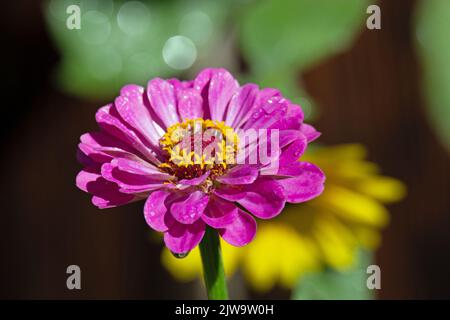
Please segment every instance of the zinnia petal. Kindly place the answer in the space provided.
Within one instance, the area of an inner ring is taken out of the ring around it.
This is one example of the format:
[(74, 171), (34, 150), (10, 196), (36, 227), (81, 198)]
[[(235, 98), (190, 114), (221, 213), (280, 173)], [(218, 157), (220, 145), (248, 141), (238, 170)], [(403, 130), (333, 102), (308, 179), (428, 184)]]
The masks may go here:
[(194, 191), (187, 196), (179, 200), (173, 202), (170, 209), (173, 217), (179, 222), (183, 224), (191, 224), (198, 220), (203, 214), (203, 212), (208, 204), (209, 196), (201, 191)]
[(202, 239), (205, 232), (205, 223), (201, 219), (192, 224), (182, 224), (175, 221), (168, 231), (164, 233), (164, 241), (167, 247), (173, 252), (178, 254), (182, 254), (187, 253), (199, 244)]
[(126, 122), (140, 132), (155, 149), (158, 150), (159, 140), (162, 135), (156, 128), (157, 124), (153, 121), (148, 108), (144, 103), (143, 96), (145, 90), (143, 87), (135, 85), (126, 85), (121, 90), (121, 95), (115, 99), (115, 106), (121, 116), (124, 120)]
[(89, 133), (86, 133), (81, 136), (80, 139), (79, 149), (87, 156), (96, 162), (100, 163), (109, 162), (115, 155), (120, 154), (124, 154), (136, 156), (135, 153), (138, 153), (138, 151), (130, 147), (126, 144), (114, 137), (105, 132), (93, 132)]
[(136, 174), (121, 170), (116, 164), (110, 163), (104, 163), (101, 168), (101, 173), (104, 178), (109, 181), (116, 183), (120, 187), (120, 191), (124, 193), (136, 194), (137, 193), (147, 192), (159, 189), (165, 186), (165, 178), (157, 175), (144, 175)]
[(147, 94), (152, 108), (155, 113), (160, 119), (162, 121), (166, 128), (170, 126), (179, 122), (180, 120), (178, 116), (176, 105), (176, 99), (175, 90), (173, 85), (167, 81), (163, 80), (159, 78), (155, 78), (157, 79), (150, 80), (147, 87)]
[(210, 173), (208, 170), (207, 172), (200, 176), (200, 177), (189, 179), (183, 179), (179, 181), (179, 184), (187, 186), (194, 186), (199, 185), (204, 182), (208, 177)]
[(227, 242), (232, 245), (240, 247), (245, 245), (251, 242), (254, 238), (256, 233), (257, 227), (256, 221), (252, 216), (240, 209), (238, 209), (232, 213), (233, 221), (219, 230), (221, 237)]
[(217, 181), (226, 184), (234, 185), (251, 184), (257, 179), (258, 175), (258, 170), (256, 167), (248, 165), (243, 165), (241, 166), (237, 166), (229, 170), (226, 174), (222, 176), (217, 178)]
[(208, 95), (208, 99), (211, 118), (213, 120), (222, 121), (227, 107), (232, 97), (237, 91), (239, 87), (238, 83), (229, 72), (223, 69), (215, 69), (212, 75), (210, 82)]
[(237, 200), (237, 202), (254, 215), (262, 219), (270, 219), (278, 215), (284, 207), (286, 201), (283, 192), (283, 188), (275, 179), (267, 178), (260, 178), (251, 185), (246, 186), (245, 195), (242, 199)]
[(279, 160), (279, 166), (283, 166), (297, 161), (299, 159), (306, 149), (307, 145), (307, 141), (305, 137), (301, 139), (296, 140), (282, 150)]
[(157, 159), (155, 154), (150, 146), (145, 144), (137, 132), (132, 129), (124, 123), (114, 106), (111, 104), (101, 108), (97, 111), (96, 118), (97, 121), (102, 128), (111, 135), (130, 145), (132, 147), (137, 150), (147, 158), (153, 162), (158, 164), (160, 161)]
[(76, 180), (77, 186), (84, 191), (91, 193), (93, 195), (92, 200), (93, 204), (101, 209), (119, 206), (131, 202), (137, 198), (133, 195), (121, 193), (117, 184), (106, 180), (98, 173), (95, 172), (99, 170), (95, 168), (86, 168), (78, 173)]
[(254, 84), (246, 84), (239, 88), (238, 92), (233, 96), (229, 104), (225, 121), (226, 124), (231, 126), (235, 128), (239, 128), (250, 117), (256, 101), (258, 96), (258, 86)]
[[(323, 191), (324, 187), (325, 176), (321, 170), (316, 166), (307, 162), (300, 162), (295, 169), (298, 170), (298, 175), (288, 178), (278, 180), (279, 184), (281, 184), (284, 189), (284, 193), (288, 202), (297, 203), (304, 202), (318, 196)], [(293, 166), (288, 170), (293, 170)]]
[(183, 121), (187, 119), (194, 119), (203, 117), (203, 100), (199, 92), (194, 89), (187, 89), (181, 90), (178, 94), (178, 111)]
[(217, 229), (219, 228), (223, 228), (232, 223), (235, 217), (238, 210), (235, 204), (228, 201), (223, 200), (217, 197), (211, 197), (207, 207), (204, 212), (202, 219), (210, 226)]
[(230, 201), (236, 201), (241, 199), (245, 197), (246, 193), (246, 190), (245, 190), (243, 185), (222, 185), (213, 191), (215, 195), (216, 195), (223, 199)]
[(119, 170), (127, 172), (132, 174), (141, 175), (152, 176), (153, 179), (167, 180), (172, 177), (168, 174), (159, 170), (158, 168), (153, 165), (149, 163), (144, 161), (137, 157), (132, 158), (128, 158), (116, 157), (111, 162), (112, 165), (117, 167)]
[(308, 143), (313, 141), (319, 137), (322, 134), (318, 131), (312, 126), (308, 124), (302, 123), (300, 130), (307, 139)]
[(170, 194), (170, 192), (160, 190), (162, 191), (156, 191), (150, 194), (146, 201), (144, 208), (144, 216), (147, 223), (150, 227), (157, 231), (163, 232), (167, 231), (172, 224), (173, 224), (174, 220), (168, 211), (165, 201)]

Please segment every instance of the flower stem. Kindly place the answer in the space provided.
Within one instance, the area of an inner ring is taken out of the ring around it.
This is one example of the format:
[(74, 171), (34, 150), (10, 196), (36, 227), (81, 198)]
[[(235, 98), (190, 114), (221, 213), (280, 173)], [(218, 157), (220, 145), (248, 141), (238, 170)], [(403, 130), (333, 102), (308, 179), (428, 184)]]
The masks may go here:
[(205, 234), (200, 244), (200, 249), (203, 267), (204, 278), (207, 291), (208, 299), (213, 300), (224, 300), (228, 299), (228, 295), (221, 252), (219, 237), (217, 231), (207, 226)]

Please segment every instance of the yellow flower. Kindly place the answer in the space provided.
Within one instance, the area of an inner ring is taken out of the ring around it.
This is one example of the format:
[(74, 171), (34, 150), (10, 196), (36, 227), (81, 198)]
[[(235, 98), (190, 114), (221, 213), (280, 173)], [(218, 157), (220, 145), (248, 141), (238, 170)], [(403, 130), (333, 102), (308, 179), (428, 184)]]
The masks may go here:
[[(264, 293), (278, 283), (285, 288), (292, 288), (304, 273), (327, 266), (339, 270), (344, 270), (352, 266), (356, 257), (357, 249), (361, 247), (371, 250), (376, 249), (380, 241), (380, 231), (389, 221), (389, 214), (383, 204), (398, 201), (405, 196), (406, 190), (404, 184), (393, 178), (381, 176), (379, 166), (366, 160), (367, 150), (362, 144), (346, 144), (327, 147), (318, 147), (308, 151), (300, 160), (315, 163), (325, 172), (327, 179), (324, 192), (321, 196), (304, 204), (288, 205), (280, 216), (270, 221), (260, 221), (256, 237), (253, 242), (243, 248), (235, 248), (222, 241), (226, 274), (232, 275), (237, 267), (241, 268), (245, 278), (254, 289)], [(201, 264), (198, 247), (184, 259), (175, 259), (166, 248), (162, 254), (162, 263), (174, 277), (180, 280), (191, 280), (201, 275)]]

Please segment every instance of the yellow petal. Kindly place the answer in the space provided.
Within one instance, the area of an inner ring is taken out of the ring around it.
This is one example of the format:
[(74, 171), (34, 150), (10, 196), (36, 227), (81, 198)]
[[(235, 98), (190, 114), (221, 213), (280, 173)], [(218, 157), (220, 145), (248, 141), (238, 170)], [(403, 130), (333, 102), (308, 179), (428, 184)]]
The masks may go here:
[(398, 201), (402, 199), (406, 194), (406, 187), (403, 183), (396, 179), (389, 177), (381, 176), (378, 176), (365, 179), (359, 182), (356, 188), (367, 195), (386, 203)]
[(330, 184), (328, 183), (323, 194), (315, 200), (314, 204), (319, 206), (324, 209), (331, 210), (338, 216), (350, 221), (370, 225), (376, 227), (383, 227), (389, 222), (389, 215), (385, 207), (375, 200), (367, 196), (336, 185)]
[(369, 228), (355, 226), (353, 231), (355, 235), (362, 247), (370, 250), (374, 250), (379, 247), (381, 240), (381, 235), (379, 231)]
[(277, 249), (278, 245), (274, 240), (273, 235), (279, 236), (279, 232), (277, 232), (277, 225), (274, 224), (271, 228), (264, 225), (260, 225), (255, 238), (250, 244), (245, 247), (246, 251), (243, 257), (243, 271), (247, 280), (254, 289), (260, 292), (265, 292), (270, 290), (275, 284), (277, 280), (279, 271), (277, 263), (278, 255)]
[(280, 281), (282, 286), (288, 289), (292, 289), (296, 284), (302, 275), (308, 272), (318, 270), (320, 266), (318, 255), (317, 248), (309, 239), (305, 238), (298, 234), (293, 233), (292, 238), (289, 245), (282, 246), (285, 248), (290, 248), (290, 250), (284, 250), (283, 255), (280, 259)]
[(380, 171), (378, 166), (374, 163), (366, 161), (343, 161), (345, 162), (331, 164), (332, 166), (324, 168), (326, 175), (327, 173), (331, 177), (336, 177), (336, 179), (361, 179), (369, 177), (375, 175)]
[(342, 144), (331, 146), (321, 147), (317, 147), (313, 149), (308, 149), (301, 159), (303, 161), (315, 160), (320, 161), (332, 161), (336, 162), (348, 160), (357, 160), (364, 159), (367, 155), (367, 150), (365, 146), (361, 144), (355, 143), (351, 144)]
[(254, 289), (260, 292), (267, 292), (279, 281), (285, 288), (293, 288), (301, 274), (307, 271), (315, 270), (319, 267), (318, 256), (316, 247), (298, 234), (291, 226), (284, 224), (271, 222), (260, 225), (256, 238), (246, 249), (243, 259), (244, 274)]
[(336, 269), (343, 270), (353, 265), (354, 265), (357, 246), (356, 240), (349, 229), (332, 216), (324, 214), (321, 219), (321, 221), (316, 224), (316, 228), (314, 234), (317, 242), (320, 248), (324, 258), (327, 264)]

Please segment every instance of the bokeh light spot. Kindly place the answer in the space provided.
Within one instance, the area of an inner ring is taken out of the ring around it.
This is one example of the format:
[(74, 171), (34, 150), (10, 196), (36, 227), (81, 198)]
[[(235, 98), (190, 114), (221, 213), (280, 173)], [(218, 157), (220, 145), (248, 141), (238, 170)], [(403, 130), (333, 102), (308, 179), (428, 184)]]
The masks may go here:
[(168, 39), (165, 44), (163, 48), (163, 58), (167, 65), (174, 69), (179, 70), (184, 70), (192, 66), (195, 61), (197, 57), (197, 49), (192, 40), (184, 36), (178, 35)]
[(144, 33), (149, 30), (151, 23), (151, 16), (149, 8), (144, 3), (137, 1), (131, 1), (123, 4), (119, 10), (117, 16), (117, 22), (120, 29), (125, 33), (132, 36), (136, 35), (140, 35)]

